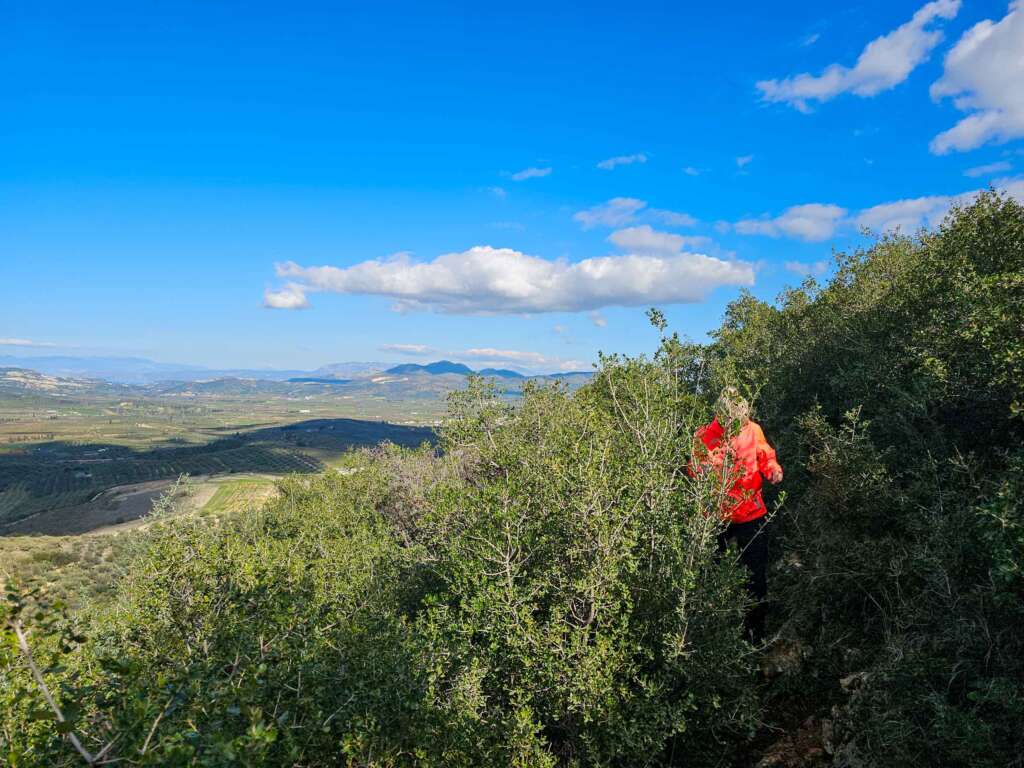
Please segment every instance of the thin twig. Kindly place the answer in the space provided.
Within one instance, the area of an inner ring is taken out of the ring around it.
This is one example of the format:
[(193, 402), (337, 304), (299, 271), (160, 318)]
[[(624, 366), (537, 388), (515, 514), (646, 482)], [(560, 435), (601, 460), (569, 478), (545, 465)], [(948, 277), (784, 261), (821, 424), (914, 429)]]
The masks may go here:
[(140, 751), (140, 755), (145, 755), (153, 736), (154, 735), (159, 724), (176, 698), (176, 694), (172, 695), (163, 709), (156, 718), (153, 723), (142, 747)]
[[(66, 722), (64, 715), (54, 699), (45, 681), (39, 668), (36, 664), (22, 627), (20, 620), (15, 620), (12, 624), (19, 646), (32, 673), (46, 701), (54, 713), (58, 722), (62, 723)], [(67, 736), (72, 745), (85, 760), (90, 765), (95, 763), (95, 758), (83, 746), (73, 731), (68, 731)]]

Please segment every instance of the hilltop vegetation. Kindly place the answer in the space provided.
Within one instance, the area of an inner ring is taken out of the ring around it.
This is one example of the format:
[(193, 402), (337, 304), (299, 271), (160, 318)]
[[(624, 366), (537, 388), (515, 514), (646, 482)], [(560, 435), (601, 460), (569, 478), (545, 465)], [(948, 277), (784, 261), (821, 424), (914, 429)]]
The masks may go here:
[[(176, 478), (179, 474), (204, 475), (251, 473), (278, 475), (321, 471), (347, 450), (387, 440), (412, 447), (433, 438), (430, 427), (364, 419), (324, 418), (358, 410), (354, 402), (318, 394), (319, 386), (300, 395), (269, 396), (264, 393), (224, 392), (230, 381), (204, 389), (196, 384), (166, 384), (138, 387), (86, 380), (55, 378), (21, 370), (0, 372), (0, 534), (24, 530), (22, 522), (43, 514), (50, 518), (77, 514), (80, 506), (104, 501), (117, 489)], [(59, 533), (76, 528), (72, 519), (65, 528), (48, 520), (46, 530)], [(427, 420), (437, 419), (429, 404), (422, 409)], [(369, 417), (375, 413), (372, 401), (363, 403)], [(397, 413), (394, 405), (383, 413)]]
[[(152, 764), (354, 764), (553, 765), (559, 761), (644, 763), (649, 752), (715, 752), (753, 723), (752, 664), (736, 629), (742, 617), (742, 578), (735, 566), (714, 556), (717, 496), (708, 484), (682, 483), (691, 414), (699, 402), (679, 389), (664, 363), (610, 362), (596, 384), (573, 397), (558, 389), (531, 389), (518, 409), (478, 387), (455, 399), (442, 454), (397, 449), (353, 456), (346, 472), (284, 483), (283, 496), (261, 512), (228, 519), (217, 528), (178, 521), (155, 527), (114, 602), (98, 612), (81, 645), (63, 657), (64, 699), (74, 701), (86, 748), (94, 753), (117, 732), (140, 762)], [(76, 759), (45, 718), (21, 730), (6, 730), (20, 764)], [(37, 712), (31, 680), (19, 674), (3, 693), (13, 719)], [(146, 743), (146, 733), (158, 716), (160, 736)]]
[[(829, 737), (791, 765), (992, 767), (1021, 766), (1024, 755), (1024, 511), (1021, 506), (1024, 432), (1024, 208), (988, 193), (929, 234), (884, 238), (863, 251), (838, 255), (834, 278), (825, 286), (810, 281), (769, 304), (744, 295), (732, 304), (711, 345), (689, 344), (666, 334), (654, 359), (605, 358), (591, 382), (576, 390), (527, 384), (517, 405), (479, 384), (453, 396), (439, 450), (389, 447), (350, 455), (342, 471), (291, 479), (262, 510), (226, 515), (216, 527), (187, 519), (150, 526), (116, 594), (63, 621), (42, 594), (11, 593), (6, 635), (28, 628), (35, 657), (67, 720), (57, 724), (15, 643), (0, 647), (0, 737), (13, 766), (82, 764), (64, 733), (74, 733), (86, 751), (138, 765), (569, 766), (751, 766), (766, 734), (811, 717)], [(692, 433), (725, 383), (746, 390), (787, 471), (772, 573), (772, 632), (803, 661), (800, 668), (771, 683), (757, 682), (758, 653), (743, 640), (744, 577), (732, 559), (716, 556), (720, 484), (686, 473)]]
[(1011, 199), (988, 193), (967, 209), (953, 212), (939, 229), (916, 238), (888, 237), (867, 250), (838, 256), (835, 275), (827, 286), (808, 285), (786, 293), (774, 307), (747, 296), (732, 304), (707, 356), (717, 380), (738, 383), (757, 395), (759, 416), (789, 462), (778, 593), (787, 632), (811, 654), (794, 695), (842, 708), (836, 727), (847, 745), (844, 760), (884, 766), (1015, 766), (1024, 763), (1024, 513), (1021, 502), (1024, 430), (1024, 208)]

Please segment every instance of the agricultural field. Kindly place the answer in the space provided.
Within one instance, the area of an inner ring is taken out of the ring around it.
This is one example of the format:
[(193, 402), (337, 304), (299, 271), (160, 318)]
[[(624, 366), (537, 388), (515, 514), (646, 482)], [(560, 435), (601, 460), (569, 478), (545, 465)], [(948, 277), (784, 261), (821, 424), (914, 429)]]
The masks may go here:
[(213, 492), (209, 499), (202, 507), (202, 513), (210, 515), (219, 515), (240, 512), (258, 506), (276, 496), (278, 492), (275, 484), (272, 479), (264, 477), (252, 477), (254, 478), (230, 479), (213, 483)]
[(215, 526), (220, 518), (256, 507), (278, 494), (273, 476), (242, 476), (193, 478), (185, 476), (170, 480), (112, 489), (102, 494), (115, 500), (97, 506), (97, 510), (112, 509), (116, 514), (105, 518), (95, 510), (55, 509), (13, 526), (6, 536), (0, 536), (0, 579), (13, 580), (27, 588), (43, 588), (51, 601), (55, 597), (72, 609), (110, 592), (142, 542), (137, 535), (156, 522), (186, 516), (197, 518)]
[(371, 398), (344, 399), (320, 386), (300, 397), (291, 389), (276, 394), (234, 386), (209, 387), (197, 395), (195, 386), (171, 388), (138, 387), (43, 377), (31, 379), (17, 379), (18, 388), (0, 388), (0, 536), (26, 534), (75, 534), (123, 523), (146, 515), (154, 499), (180, 474), (205, 479), (243, 477), (232, 497), (221, 487), (218, 504), (230, 506), (260, 483), (267, 488), (277, 476), (318, 472), (337, 464), (348, 450), (387, 441), (409, 446), (431, 440), (444, 401), (417, 402), (414, 407), (391, 402), (384, 405)]

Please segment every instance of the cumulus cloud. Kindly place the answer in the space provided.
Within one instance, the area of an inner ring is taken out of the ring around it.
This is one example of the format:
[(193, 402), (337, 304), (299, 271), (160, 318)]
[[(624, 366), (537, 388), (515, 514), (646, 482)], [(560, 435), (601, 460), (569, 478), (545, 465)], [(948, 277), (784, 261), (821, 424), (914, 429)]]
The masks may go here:
[(698, 220), (689, 214), (665, 209), (652, 208), (648, 209), (646, 201), (633, 198), (619, 197), (576, 213), (572, 218), (585, 229), (603, 226), (610, 228), (618, 227), (634, 222), (643, 214), (646, 218), (655, 220), (668, 226), (677, 227), (688, 227), (697, 224)]
[(0, 346), (33, 347), (42, 348), (57, 347), (54, 343), (37, 341), (21, 338), (8, 338), (0, 338)]
[(738, 156), (735, 160), (737, 167), (743, 168), (747, 165), (754, 159), (754, 155), (747, 155), (743, 156)]
[(668, 226), (679, 227), (686, 227), (693, 226), (698, 223), (698, 219), (687, 213), (661, 209), (650, 209), (649, 213), (660, 222)]
[(894, 87), (904, 81), (914, 69), (926, 59), (943, 38), (942, 32), (934, 27), (938, 23), (955, 17), (960, 7), (960, 0), (935, 0), (921, 7), (910, 20), (896, 29), (870, 42), (863, 50), (852, 68), (837, 64), (830, 65), (818, 77), (807, 72), (786, 78), (759, 81), (756, 86), (765, 102), (785, 102), (801, 111), (808, 111), (808, 101), (825, 102), (842, 93), (850, 92), (862, 97), (869, 97)]
[(684, 173), (689, 176), (696, 176), (700, 175), (701, 171), (697, 168), (692, 166), (687, 166), (682, 169)]
[(295, 308), (306, 306), (306, 293), (318, 292), (385, 296), (396, 300), (395, 310), (430, 310), (459, 314), (521, 314), (590, 311), (605, 307), (699, 302), (718, 286), (752, 286), (755, 276), (751, 264), (685, 251), (681, 236), (650, 231), (647, 243), (620, 236), (616, 242), (627, 253), (586, 259), (575, 263), (564, 260), (552, 261), (505, 248), (479, 246), (460, 252), (441, 255), (431, 261), (417, 262), (404, 253), (386, 259), (365, 261), (350, 267), (303, 267), (291, 261), (276, 265), (277, 276), (289, 282), (278, 292), (268, 292), (268, 306)]
[(511, 174), (511, 179), (518, 182), (534, 178), (546, 177), (551, 174), (553, 169), (550, 167), (530, 167)]
[(614, 231), (607, 239), (623, 250), (639, 253), (674, 253), (682, 250), (685, 244), (685, 238), (679, 235), (655, 230), (648, 224)]
[(957, 196), (935, 195), (894, 201), (873, 206), (860, 212), (855, 221), (861, 227), (880, 232), (900, 230), (906, 233), (912, 232), (923, 226), (934, 226), (940, 223), (954, 203), (967, 204), (973, 197), (973, 192)]
[(561, 371), (579, 370), (589, 366), (586, 362), (575, 359), (568, 359), (550, 356), (534, 351), (528, 351), (488, 348), (473, 348), (453, 353), (450, 355), (459, 360), (468, 362), (499, 363), (507, 365), (511, 367), (536, 371), (541, 369)]
[(641, 152), (635, 154), (612, 157), (597, 163), (596, 167), (605, 170), (612, 170), (616, 167), (622, 165), (629, 165), (637, 163), (643, 164), (647, 162), (647, 156)]
[(989, 164), (973, 167), (964, 171), (964, 175), (971, 178), (975, 178), (1008, 171), (1013, 167), (1008, 161), (998, 161)]
[[(765, 235), (772, 237), (792, 237), (807, 241), (820, 241), (828, 238), (841, 229), (864, 228), (877, 232), (890, 232), (898, 229), (905, 233), (912, 233), (923, 227), (934, 227), (940, 224), (953, 205), (966, 206), (972, 203), (983, 190), (975, 189), (955, 195), (932, 195), (886, 202), (851, 213), (838, 205), (817, 203), (793, 206), (775, 218), (746, 219), (732, 224), (718, 221), (717, 225), (722, 232), (733, 229), (741, 234)], [(1019, 201), (1024, 203), (1024, 176), (994, 178), (992, 187)], [(786, 262), (786, 268), (797, 273), (804, 268), (799, 262)], [(627, 231), (631, 232), (641, 228), (635, 227)]]
[(572, 218), (586, 230), (598, 226), (617, 227), (634, 221), (636, 213), (646, 207), (646, 202), (638, 199), (625, 197), (616, 197), (607, 202), (576, 213)]
[(737, 232), (744, 234), (757, 234), (776, 238), (786, 236), (808, 241), (819, 241), (827, 239), (833, 235), (839, 223), (847, 213), (846, 209), (834, 204), (811, 203), (789, 207), (780, 215), (773, 218), (747, 219), (736, 222), (734, 226)]
[(702, 235), (686, 236), (654, 230), (650, 225), (641, 225), (617, 230), (608, 237), (608, 241), (625, 251), (643, 254), (670, 254), (685, 250), (713, 248), (714, 244), (710, 238)]
[(513, 362), (522, 364), (539, 365), (549, 362), (549, 358), (539, 352), (486, 348), (470, 348), (457, 355), (466, 360), (483, 361), (492, 361)]
[(405, 355), (421, 356), (427, 354), (438, 352), (435, 348), (428, 345), (420, 344), (387, 344), (381, 345), (378, 349), (384, 352), (392, 352)]
[[(860, 227), (879, 232), (886, 232), (899, 230), (905, 233), (911, 233), (922, 227), (936, 227), (954, 205), (963, 206), (970, 205), (982, 190), (974, 190), (956, 195), (937, 195), (898, 200), (874, 206), (861, 211), (854, 221)], [(1019, 201), (1024, 202), (1024, 177), (994, 179), (993, 186)]]
[(944, 59), (944, 75), (931, 86), (930, 94), (937, 101), (950, 96), (956, 108), (969, 114), (951, 128), (937, 135), (930, 144), (931, 151), (937, 154), (970, 150), (990, 142), (1000, 143), (1024, 136), (1024, 17), (1024, 1), (1016, 0), (1010, 4), (1007, 15), (997, 22), (986, 19), (968, 29)]
[(784, 266), (786, 270), (805, 277), (810, 276), (820, 276), (825, 274), (829, 267), (829, 262), (825, 260), (820, 260), (810, 263), (795, 261), (789, 261), (785, 262)]
[(595, 327), (602, 328), (607, 327), (607, 319), (597, 311), (592, 311), (594, 312), (589, 313), (589, 318)]
[(309, 306), (304, 286), (294, 283), (289, 283), (278, 290), (267, 289), (264, 293), (264, 306), (273, 309), (303, 309)]

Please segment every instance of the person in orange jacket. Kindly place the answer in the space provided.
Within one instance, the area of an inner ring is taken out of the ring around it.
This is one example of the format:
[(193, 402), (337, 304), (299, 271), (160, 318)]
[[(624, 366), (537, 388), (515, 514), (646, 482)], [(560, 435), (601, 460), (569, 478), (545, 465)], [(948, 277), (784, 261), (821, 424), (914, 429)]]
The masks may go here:
[(724, 552), (730, 542), (735, 541), (740, 554), (740, 560), (750, 571), (747, 587), (757, 602), (746, 618), (747, 634), (753, 642), (759, 643), (765, 638), (768, 549), (768, 537), (765, 527), (767, 509), (761, 492), (763, 477), (775, 485), (783, 480), (783, 470), (772, 447), (767, 441), (760, 425), (750, 419), (750, 404), (732, 387), (727, 387), (721, 394), (716, 404), (716, 416), (712, 422), (700, 428), (695, 435), (693, 465), (697, 471), (716, 470), (720, 473), (730, 472), (732, 482), (723, 499), (722, 516), (730, 522), (718, 540), (719, 549)]

